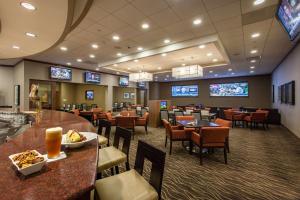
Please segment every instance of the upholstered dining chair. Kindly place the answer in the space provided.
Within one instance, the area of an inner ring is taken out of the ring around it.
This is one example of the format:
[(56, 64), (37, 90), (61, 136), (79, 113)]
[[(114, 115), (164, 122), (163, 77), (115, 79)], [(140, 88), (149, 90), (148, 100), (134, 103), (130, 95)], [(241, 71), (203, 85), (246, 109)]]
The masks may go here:
[(132, 139), (134, 139), (135, 129), (135, 118), (133, 117), (119, 116), (117, 117), (116, 118), (116, 126), (117, 126), (128, 129), (132, 131)]
[(170, 143), (170, 147), (169, 152), (170, 156), (172, 152), (172, 142), (175, 141), (190, 141), (190, 135), (180, 126), (171, 126), (171, 124), (166, 120), (164, 119), (162, 120), (166, 131), (165, 142), (165, 148), (167, 145), (167, 141), (169, 137)]
[(266, 110), (259, 109), (255, 111), (258, 112), (265, 113), (266, 118), (265, 122), (267, 130), (269, 127), (269, 111), (267, 110)]
[(135, 122), (135, 126), (144, 126), (146, 133), (148, 133), (148, 129), (149, 113), (147, 112), (145, 112), (143, 116), (138, 118)]
[(191, 138), (190, 148), (193, 148), (193, 144), (196, 144), (200, 149), (200, 153), (199, 151), (200, 157), (200, 163), (202, 166), (203, 155), (203, 151), (202, 153), (203, 148), (209, 148), (207, 149), (214, 148), (223, 148), (225, 164), (227, 164), (227, 151), (226, 146), (227, 148), (227, 142), (226, 137), (228, 137), (229, 133), (229, 128), (227, 127), (202, 127), (200, 133), (194, 132), (192, 133)]
[[(110, 138), (111, 126), (111, 122), (110, 122), (107, 120), (106, 120), (100, 119), (102, 120), (98, 120), (98, 141), (99, 147), (100, 149), (102, 145), (106, 145), (109, 146), (110, 144), (109, 142)], [(103, 128), (105, 128), (104, 137), (102, 134)]]
[[(176, 116), (176, 122), (182, 120), (192, 121), (195, 120), (194, 116), (190, 115), (185, 115), (187, 116)], [(190, 128), (182, 127), (182, 129), (187, 133), (185, 134), (191, 135), (192, 132), (195, 131), (195, 128)], [(177, 124), (177, 126), (182, 126), (179, 124)]]
[(106, 113), (106, 118), (110, 123), (111, 121), (111, 126), (116, 126), (116, 119), (114, 118), (113, 117), (111, 112), (106, 112), (105, 115)]
[[(98, 161), (97, 172), (99, 177), (101, 177), (103, 171), (109, 169), (111, 169), (111, 173), (113, 176), (114, 172), (113, 168), (115, 167), (116, 172), (118, 175), (119, 171), (119, 170), (118, 166), (123, 163), (125, 163), (126, 169), (126, 170), (130, 170), (129, 163), (129, 152), (131, 137), (131, 131), (120, 127), (116, 127), (116, 130), (113, 143), (113, 146), (111, 146), (99, 149), (98, 156)], [(123, 142), (122, 149), (119, 149), (120, 143), (120, 138), (123, 138)]]
[[(134, 169), (117, 175), (108, 177), (103, 179), (97, 180), (95, 184), (95, 192), (94, 199), (99, 200), (148, 200), (161, 199), (161, 193), (164, 170), (165, 160), (166, 153), (143, 141), (139, 140), (137, 150), (135, 164)], [(141, 175), (143, 175), (144, 163), (145, 159), (149, 160), (152, 164), (149, 182)]]
[(191, 115), (195, 117), (193, 118), (198, 120), (198, 121), (202, 120), (201, 112), (192, 112)]
[(136, 111), (134, 110), (129, 110), (131, 111), (123, 110), (125, 111), (121, 111), (120, 114), (122, 116), (135, 116), (136, 115)]
[[(228, 127), (228, 128), (232, 127), (232, 122), (228, 120), (220, 119), (222, 118), (217, 118), (215, 121), (215, 123), (219, 125), (221, 127)], [(227, 149), (228, 153), (230, 152), (229, 145), (229, 133), (226, 139), (227, 141), (226, 146), (227, 144)]]
[(257, 127), (260, 122), (265, 130), (266, 130), (266, 126), (265, 125), (267, 120), (267, 116), (266, 113), (262, 112), (253, 112), (255, 113), (251, 113), (250, 116), (248, 116), (244, 117), (244, 119), (246, 123), (247, 127), (249, 122), (250, 124), (250, 129), (253, 129), (253, 127)]
[(104, 110), (102, 108), (94, 107), (92, 106), (91, 112), (93, 112), (93, 121), (97, 122), (96, 123), (97, 126), (98, 121), (99, 117), (98, 119), (98, 114), (99, 114)]

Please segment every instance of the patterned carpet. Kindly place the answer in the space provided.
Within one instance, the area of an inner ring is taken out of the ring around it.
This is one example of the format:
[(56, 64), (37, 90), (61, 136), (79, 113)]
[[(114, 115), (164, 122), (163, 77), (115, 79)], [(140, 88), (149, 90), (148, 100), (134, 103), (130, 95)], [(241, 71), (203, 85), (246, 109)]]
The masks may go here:
[[(224, 164), (223, 151), (216, 151), (212, 154), (204, 158), (202, 167), (200, 165), (199, 158), (196, 154), (191, 155), (182, 147), (181, 142), (174, 142), (172, 156), (167, 155), (163, 182), (162, 199), (168, 200), (171, 199), (177, 200), (196, 199), (261, 199), (275, 199), (282, 200), (286, 199), (293, 200), (300, 199), (300, 140), (283, 128), (276, 126), (272, 126), (268, 131), (237, 128), (232, 129), (230, 133), (230, 152), (228, 155), (228, 165)], [(164, 146), (164, 140), (165, 134), (164, 129), (158, 128), (150, 128), (148, 135), (145, 134), (143, 128), (137, 128), (136, 135), (134, 141), (132, 139), (130, 154), (130, 166), (134, 167), (135, 156), (138, 139), (142, 139), (167, 152), (169, 151)], [(145, 171), (145, 177), (149, 176), (150, 164), (146, 162)]]

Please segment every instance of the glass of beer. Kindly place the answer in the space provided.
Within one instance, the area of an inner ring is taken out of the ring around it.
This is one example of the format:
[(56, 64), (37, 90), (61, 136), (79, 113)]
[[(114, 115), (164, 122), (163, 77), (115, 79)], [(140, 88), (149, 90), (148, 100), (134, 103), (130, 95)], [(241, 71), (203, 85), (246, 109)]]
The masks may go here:
[(56, 128), (52, 128), (46, 129), (46, 137), (45, 135), (46, 149), (48, 158), (55, 158), (59, 156), (60, 154), (61, 147), (62, 133), (62, 128), (60, 127), (54, 127)]

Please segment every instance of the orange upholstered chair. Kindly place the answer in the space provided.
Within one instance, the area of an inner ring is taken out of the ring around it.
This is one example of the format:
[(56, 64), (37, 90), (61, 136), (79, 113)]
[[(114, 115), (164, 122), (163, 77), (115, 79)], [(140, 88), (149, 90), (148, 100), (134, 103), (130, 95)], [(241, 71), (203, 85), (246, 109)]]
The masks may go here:
[(121, 111), (120, 114), (122, 116), (135, 116), (136, 114), (136, 112), (134, 111)]
[(135, 127), (135, 120), (134, 118), (129, 116), (130, 117), (122, 116), (118, 116), (120, 117), (116, 117), (116, 126), (117, 126), (128, 129), (132, 130), (132, 139), (134, 139)]
[(250, 129), (251, 129), (254, 127), (252, 126), (257, 127), (260, 122), (262, 124), (264, 129), (266, 129), (265, 125), (267, 122), (267, 114), (264, 112), (253, 112), (255, 113), (251, 113), (250, 116), (246, 116), (244, 119), (248, 127), (248, 123), (250, 123)]
[(111, 112), (107, 112), (106, 114), (106, 118), (110, 123), (111, 121), (111, 126), (116, 126), (116, 119), (112, 117), (112, 113)]
[[(176, 116), (176, 121), (184, 120), (191, 121), (195, 120), (194, 116), (190, 115), (185, 115), (187, 116)], [(192, 132), (193, 131), (195, 131), (195, 128), (185, 128), (183, 129), (187, 132), (186, 133), (190, 135)]]
[(224, 110), (225, 119), (231, 121), (232, 121), (232, 127), (237, 124), (235, 123), (238, 121), (243, 122), (244, 120), (245, 114), (241, 113), (237, 113), (236, 111), (238, 110), (235, 109), (226, 109), (228, 110)]
[(190, 141), (190, 135), (186, 133), (186, 131), (181, 128), (183, 127), (177, 126), (171, 126), (171, 125), (167, 120), (163, 119), (162, 121), (164, 126), (166, 130), (165, 147), (167, 146), (167, 140), (169, 137), (170, 143), (170, 148), (169, 153), (171, 156), (172, 148), (172, 142), (175, 141)]
[(147, 129), (149, 118), (149, 113), (147, 112), (145, 112), (143, 116), (138, 118), (135, 123), (136, 126), (144, 126), (145, 128), (146, 133), (147, 133)]
[[(226, 127), (230, 128), (232, 126), (232, 122), (230, 121), (218, 118), (215, 120), (216, 125), (217, 124), (221, 126), (219, 127)], [(230, 152), (229, 147), (229, 133), (227, 139), (226, 137), (227, 141), (227, 147), (228, 153)]]
[(202, 149), (205, 148), (223, 148), (225, 164), (227, 164), (227, 149), (226, 151), (227, 144), (227, 138), (229, 134), (229, 128), (227, 127), (203, 127), (201, 130), (200, 134), (195, 132), (192, 133), (191, 138), (191, 144), (190, 148), (192, 149), (193, 148), (193, 144), (196, 144), (200, 149), (200, 163), (202, 166)]

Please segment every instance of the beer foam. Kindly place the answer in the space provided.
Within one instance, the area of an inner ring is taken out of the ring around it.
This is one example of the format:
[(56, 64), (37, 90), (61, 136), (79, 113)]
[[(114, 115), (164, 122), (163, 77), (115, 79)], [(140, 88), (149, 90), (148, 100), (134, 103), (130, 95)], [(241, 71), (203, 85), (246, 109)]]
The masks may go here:
[(46, 133), (49, 134), (53, 133), (57, 133), (60, 132), (61, 134), (63, 129), (60, 127), (52, 127), (54, 128), (50, 128), (46, 129)]

